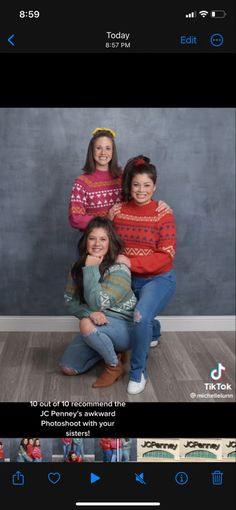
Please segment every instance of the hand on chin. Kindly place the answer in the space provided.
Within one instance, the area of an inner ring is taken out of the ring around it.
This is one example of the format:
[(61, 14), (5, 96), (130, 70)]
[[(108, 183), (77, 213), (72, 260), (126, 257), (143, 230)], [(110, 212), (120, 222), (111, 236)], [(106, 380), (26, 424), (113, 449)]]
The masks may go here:
[(86, 266), (100, 265), (103, 259), (103, 256), (87, 255), (85, 263)]

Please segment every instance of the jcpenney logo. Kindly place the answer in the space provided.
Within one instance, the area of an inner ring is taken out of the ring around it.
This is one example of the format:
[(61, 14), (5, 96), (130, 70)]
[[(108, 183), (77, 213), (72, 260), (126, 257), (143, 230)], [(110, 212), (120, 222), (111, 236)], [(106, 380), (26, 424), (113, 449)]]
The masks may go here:
[(168, 443), (159, 443), (152, 441), (146, 441), (140, 446), (147, 448), (152, 448), (154, 447), (160, 449), (171, 449), (176, 450), (178, 446), (178, 444)]
[(193, 448), (210, 449), (219, 450), (220, 446), (220, 444), (212, 443), (202, 443), (195, 441), (188, 441), (184, 446), (184, 447), (189, 448)]

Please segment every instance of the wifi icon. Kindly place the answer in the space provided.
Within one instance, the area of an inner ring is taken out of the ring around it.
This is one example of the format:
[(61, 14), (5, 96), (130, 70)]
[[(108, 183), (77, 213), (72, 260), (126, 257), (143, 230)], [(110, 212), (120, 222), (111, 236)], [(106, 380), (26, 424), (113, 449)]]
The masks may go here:
[(208, 15), (208, 11), (204, 10), (200, 11), (199, 12), (199, 13), (203, 18), (207, 16)]

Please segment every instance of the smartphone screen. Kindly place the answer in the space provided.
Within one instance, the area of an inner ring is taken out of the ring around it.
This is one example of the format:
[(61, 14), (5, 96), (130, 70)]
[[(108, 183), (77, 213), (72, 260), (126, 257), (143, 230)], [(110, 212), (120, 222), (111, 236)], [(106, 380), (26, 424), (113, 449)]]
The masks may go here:
[(66, 5), (13, 2), (1, 8), (0, 25), (1, 96), (0, 107), (1, 214), (0, 381), (0, 455), (1, 491), (11, 508), (21, 502), (25, 509), (47, 504), (61, 509), (131, 507), (170, 509), (208, 508), (233, 510), (236, 504), (235, 489), (236, 432), (233, 417), (235, 413), (235, 78), (235, 6), (231, 0), (220, 3), (207, 0), (202, 7), (184, 2), (160, 4), (149, 0), (144, 5), (133, 2), (82, 4), (68, 1)]

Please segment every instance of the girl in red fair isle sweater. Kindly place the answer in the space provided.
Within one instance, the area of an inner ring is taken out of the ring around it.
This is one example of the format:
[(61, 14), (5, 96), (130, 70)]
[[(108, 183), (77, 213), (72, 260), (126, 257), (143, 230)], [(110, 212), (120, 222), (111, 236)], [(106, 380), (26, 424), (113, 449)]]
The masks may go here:
[(27, 455), (31, 458), (33, 459), (32, 453), (33, 449), (34, 439), (32, 438), (28, 438), (28, 443), (26, 449)]
[(36, 462), (42, 462), (42, 453), (39, 439), (37, 438), (36, 438), (33, 445), (32, 453), (32, 457), (35, 463)]
[(115, 204), (119, 204), (121, 200), (121, 169), (118, 165), (115, 141), (115, 132), (108, 128), (96, 128), (92, 134), (92, 138), (89, 143), (86, 161), (83, 169), (84, 173), (75, 179), (71, 194), (69, 209), (69, 221), (72, 227), (84, 231), (90, 220), (96, 216), (107, 216), (112, 219), (108, 213), (110, 208)]
[(176, 243), (176, 229), (173, 211), (165, 202), (152, 200), (152, 196), (156, 188), (156, 167), (150, 163), (150, 159), (141, 155), (129, 160), (124, 170), (122, 186), (123, 199), (124, 203), (119, 207), (119, 211), (115, 210), (114, 225), (115, 229), (122, 239), (125, 246), (124, 255), (119, 255), (117, 262), (124, 262), (130, 267), (132, 274), (132, 288), (138, 300), (134, 314), (134, 325), (131, 349), (131, 367), (127, 391), (131, 394), (138, 394), (144, 390), (147, 379), (147, 361), (149, 348), (155, 337), (161, 335), (158, 331), (160, 324), (155, 318), (171, 300), (176, 288), (176, 280), (173, 265)]

